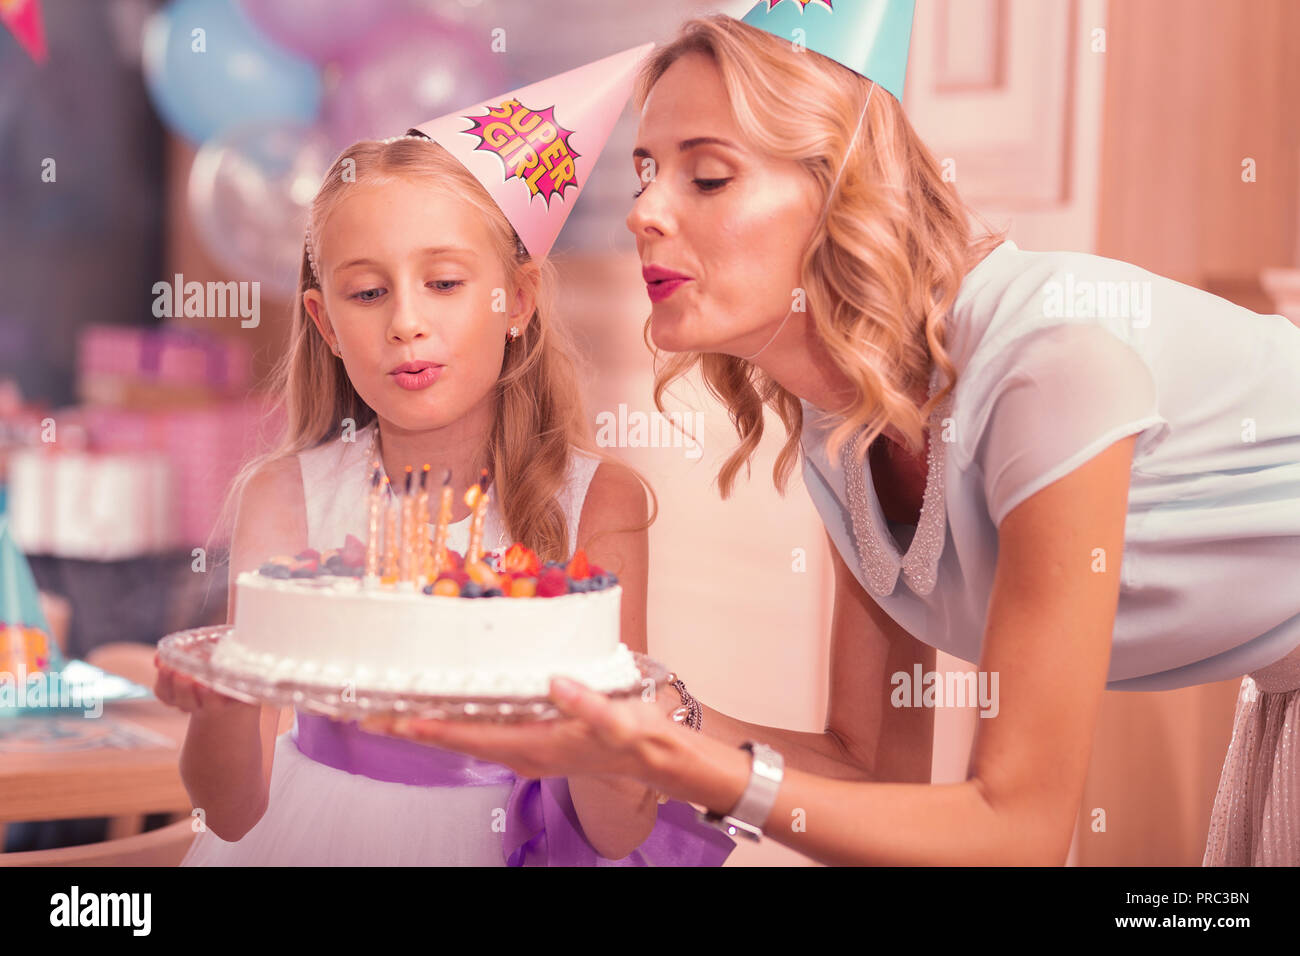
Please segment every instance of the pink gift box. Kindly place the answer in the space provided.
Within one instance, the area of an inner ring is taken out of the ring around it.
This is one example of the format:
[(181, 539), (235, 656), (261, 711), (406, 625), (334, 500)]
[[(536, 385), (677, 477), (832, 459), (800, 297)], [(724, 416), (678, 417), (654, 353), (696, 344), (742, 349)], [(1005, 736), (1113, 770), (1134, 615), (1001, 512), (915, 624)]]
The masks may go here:
[(26, 552), (89, 560), (119, 560), (169, 550), (177, 546), (171, 469), (163, 455), (140, 451), (111, 453), (59, 448), (54, 445), (29, 447), (16, 453), (11, 460), (10, 515), (15, 540)]
[[(151, 451), (164, 454), (171, 468), (178, 542), (186, 548), (206, 546), (218, 519), (230, 484), (242, 465), (267, 448), (278, 434), (279, 420), (266, 421), (270, 400), (260, 396), (197, 408), (160, 411), (125, 409), (103, 406), (85, 406), (75, 410), (76, 419), (86, 427), (93, 448), (116, 452)], [(230, 529), (227, 525), (211, 543), (227, 544)]]
[(130, 385), (160, 386), (183, 390), (204, 390), (227, 395), (241, 394), (248, 389), (251, 378), (251, 351), (247, 343), (234, 338), (193, 329), (170, 326), (156, 327), (91, 325), (84, 328), (79, 339), (79, 384), (83, 400), (112, 402), (127, 392)]

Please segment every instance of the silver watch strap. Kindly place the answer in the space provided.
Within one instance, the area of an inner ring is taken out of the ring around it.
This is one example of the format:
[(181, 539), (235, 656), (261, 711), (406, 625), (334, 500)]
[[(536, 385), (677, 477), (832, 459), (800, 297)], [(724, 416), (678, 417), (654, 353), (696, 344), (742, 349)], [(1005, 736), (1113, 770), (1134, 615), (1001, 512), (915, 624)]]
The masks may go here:
[(738, 802), (728, 814), (707, 813), (699, 815), (702, 820), (732, 835), (742, 835), (757, 842), (761, 837), (762, 827), (771, 813), (783, 776), (784, 758), (771, 747), (757, 742), (749, 741), (740, 746), (751, 753), (751, 775), (748, 783)]
[(772, 748), (764, 744), (747, 741), (742, 747), (752, 753), (752, 770), (750, 780), (736, 805), (728, 815), (761, 829), (771, 812), (783, 777), (783, 757)]

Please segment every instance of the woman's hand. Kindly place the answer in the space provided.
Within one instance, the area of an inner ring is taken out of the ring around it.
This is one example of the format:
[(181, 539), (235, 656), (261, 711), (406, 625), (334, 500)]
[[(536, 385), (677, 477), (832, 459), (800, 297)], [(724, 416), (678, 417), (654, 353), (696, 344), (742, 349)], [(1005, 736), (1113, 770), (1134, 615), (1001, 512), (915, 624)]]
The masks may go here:
[(654, 784), (656, 760), (673, 734), (682, 732), (670, 715), (682, 706), (678, 693), (665, 685), (650, 699), (613, 700), (578, 683), (559, 677), (552, 679), (550, 697), (564, 716), (553, 720), (515, 724), (470, 723), (449, 720), (384, 717), (364, 718), (359, 724), (365, 731), (389, 734), (459, 752), (504, 765), (526, 778), (565, 776), (631, 776)]
[(162, 664), (156, 653), (154, 662), (158, 672), (153, 693), (163, 704), (174, 707), (191, 714), (199, 713), (205, 716), (218, 716), (231, 712), (260, 711), (260, 706), (246, 703), (220, 693), (197, 682), (191, 678)]

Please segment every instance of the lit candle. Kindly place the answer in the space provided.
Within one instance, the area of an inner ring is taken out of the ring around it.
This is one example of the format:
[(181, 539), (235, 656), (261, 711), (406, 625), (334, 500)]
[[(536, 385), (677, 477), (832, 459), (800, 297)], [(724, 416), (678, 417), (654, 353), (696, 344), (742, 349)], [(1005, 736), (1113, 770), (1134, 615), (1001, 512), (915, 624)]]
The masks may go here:
[(417, 590), (432, 580), (429, 573), (431, 569), (430, 544), (428, 533), (428, 525), (430, 521), (428, 483), (428, 477), (431, 466), (426, 463), (421, 471), (416, 506), (415, 532), (416, 536), (416, 556), (415, 565)]
[(377, 460), (373, 467), (371, 487), (369, 495), (369, 513), (365, 573), (365, 582), (367, 586), (373, 586), (378, 583), (380, 544), (380, 510), (383, 499), (381, 484), (382, 467)]
[(404, 583), (414, 585), (416, 570), (417, 544), (415, 520), (415, 506), (414, 483), (412, 466), (408, 465), (405, 468), (405, 485), (401, 498), (401, 548), (399, 556), (399, 566), (400, 580)]
[[(399, 571), (399, 561), (398, 557), (399, 545), (398, 504), (389, 493), (385, 516), (385, 535), (384, 546), (385, 556), (382, 580), (383, 584), (392, 584), (396, 582)], [(383, 479), (383, 489), (387, 493), (391, 491), (389, 479), (386, 474)]]
[(484, 468), (481, 473), (479, 482), (468, 490), (465, 497), (466, 502), (474, 509), (470, 530), (470, 535), (465, 557), (466, 566), (480, 561), (482, 557), (482, 540), (486, 510), (489, 498), (486, 492), (489, 472)]
[(447, 469), (445, 476), (441, 493), (440, 506), (434, 540), (432, 545), (430, 577), (434, 579), (445, 569), (447, 561), (446, 550), (447, 537), (453, 502), (453, 494), (451, 486), (452, 469)]

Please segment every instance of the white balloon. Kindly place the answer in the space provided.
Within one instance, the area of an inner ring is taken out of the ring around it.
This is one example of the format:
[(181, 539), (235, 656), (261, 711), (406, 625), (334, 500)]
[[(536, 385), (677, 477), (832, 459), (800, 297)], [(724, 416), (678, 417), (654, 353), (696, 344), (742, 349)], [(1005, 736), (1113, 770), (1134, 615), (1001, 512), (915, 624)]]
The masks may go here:
[(213, 259), (236, 281), (259, 281), (265, 294), (290, 299), (296, 292), (309, 207), (335, 155), (326, 135), (315, 126), (260, 122), (237, 127), (203, 144), (194, 161), (188, 184), (188, 206), (200, 238)]

